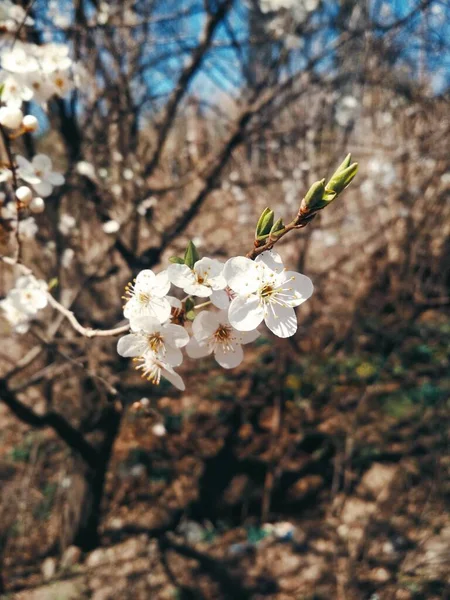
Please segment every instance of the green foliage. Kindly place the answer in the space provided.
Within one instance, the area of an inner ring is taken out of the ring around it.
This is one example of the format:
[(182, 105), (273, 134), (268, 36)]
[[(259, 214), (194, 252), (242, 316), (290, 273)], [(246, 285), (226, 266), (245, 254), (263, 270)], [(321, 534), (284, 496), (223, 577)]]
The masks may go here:
[(197, 261), (200, 260), (200, 256), (197, 249), (195, 245), (192, 241), (189, 241), (188, 245), (185, 252), (184, 258), (184, 262), (188, 267), (192, 269)]
[(175, 264), (185, 264), (185, 260), (182, 258), (175, 256), (173, 256), (169, 258), (169, 262)]
[(274, 211), (269, 208), (265, 208), (261, 214), (257, 223), (255, 234), (255, 238), (259, 241), (262, 241), (267, 238), (272, 228), (274, 221)]

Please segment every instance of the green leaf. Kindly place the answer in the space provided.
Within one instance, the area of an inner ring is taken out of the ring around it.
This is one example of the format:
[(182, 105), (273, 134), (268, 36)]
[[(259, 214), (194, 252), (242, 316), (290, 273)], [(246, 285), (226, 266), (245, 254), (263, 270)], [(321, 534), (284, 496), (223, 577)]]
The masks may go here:
[(188, 267), (192, 269), (197, 261), (201, 258), (196, 247), (192, 241), (189, 241), (184, 257), (184, 262)]
[(312, 184), (312, 185), (305, 196), (302, 202), (302, 208), (306, 209), (309, 211), (314, 211), (318, 210), (322, 208), (326, 205), (326, 202), (323, 202), (323, 197), (325, 190), (325, 179), (323, 179)]
[(185, 304), (185, 312), (187, 313), (192, 311), (195, 305), (195, 304), (192, 298), (191, 299), (190, 297), (186, 299)]
[(284, 231), (285, 227), (282, 218), (279, 218), (272, 227), (270, 231), (270, 236), (273, 238), (278, 236), (279, 235)]
[(49, 281), (48, 286), (48, 290), (50, 291), (58, 286), (59, 283), (58, 278), (53, 278)]
[(261, 240), (265, 238), (269, 234), (274, 222), (274, 211), (267, 207), (261, 214), (257, 223), (255, 234), (256, 239)]
[(335, 192), (336, 195), (340, 194), (351, 182), (354, 178), (358, 170), (358, 163), (354, 163), (341, 171), (334, 174), (326, 186), (326, 192)]
[(183, 260), (182, 258), (175, 256), (173, 256), (169, 258), (169, 262), (171, 263), (178, 264), (185, 264), (184, 258)]

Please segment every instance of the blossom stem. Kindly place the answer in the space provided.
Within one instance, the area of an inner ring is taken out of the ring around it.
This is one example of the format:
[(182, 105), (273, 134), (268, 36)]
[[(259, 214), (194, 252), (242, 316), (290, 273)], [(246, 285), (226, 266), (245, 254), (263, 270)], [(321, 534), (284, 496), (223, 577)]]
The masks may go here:
[(195, 306), (194, 305), (194, 310), (196, 310), (202, 308), (211, 304), (211, 301), (207, 301), (207, 302), (202, 303)]

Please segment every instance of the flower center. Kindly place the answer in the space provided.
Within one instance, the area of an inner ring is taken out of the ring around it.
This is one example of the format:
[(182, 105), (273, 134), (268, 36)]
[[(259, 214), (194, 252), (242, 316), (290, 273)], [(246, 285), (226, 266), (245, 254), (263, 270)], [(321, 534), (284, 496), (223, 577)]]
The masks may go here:
[(156, 353), (160, 350), (165, 348), (164, 347), (164, 343), (163, 338), (159, 332), (158, 333), (154, 333), (148, 336), (147, 338), (147, 342), (149, 349)]
[(271, 285), (264, 285), (260, 291), (260, 296), (264, 299), (266, 299), (273, 295), (276, 291)]
[(218, 328), (214, 334), (215, 341), (222, 344), (230, 339), (231, 335), (232, 328), (229, 326), (220, 324)]
[(137, 364), (135, 368), (137, 370), (142, 370), (142, 377), (146, 378), (150, 382), (155, 385), (159, 385), (161, 378), (161, 366), (157, 361), (153, 360), (148, 360), (144, 356), (132, 359), (136, 362), (141, 362), (141, 364)]
[(144, 292), (139, 292), (137, 296), (138, 302), (142, 304), (147, 304), (150, 300), (150, 296), (148, 293)]
[(203, 284), (205, 282), (205, 278), (203, 276), (199, 275), (197, 275), (197, 281), (199, 284)]

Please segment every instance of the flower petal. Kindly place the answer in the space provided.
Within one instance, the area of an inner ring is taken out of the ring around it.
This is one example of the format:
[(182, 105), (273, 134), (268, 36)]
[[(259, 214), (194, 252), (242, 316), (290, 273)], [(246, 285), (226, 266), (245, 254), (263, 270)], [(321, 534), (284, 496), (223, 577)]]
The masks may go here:
[(258, 269), (254, 262), (246, 257), (239, 256), (230, 259), (226, 262), (223, 273), (229, 287), (238, 294), (248, 294), (252, 293), (258, 289), (260, 283), (258, 279), (259, 275)]
[(42, 154), (37, 154), (33, 157), (32, 162), (33, 168), (44, 172), (50, 171), (52, 167), (52, 162), (50, 158), (45, 154), (40, 153)]
[(181, 351), (179, 348), (175, 348), (171, 346), (166, 346), (165, 351), (163, 358), (166, 363), (173, 367), (176, 367), (182, 364), (183, 360), (183, 356)]
[(169, 302), (166, 297), (161, 298), (153, 297), (151, 301), (148, 306), (148, 310), (147, 314), (155, 317), (162, 323), (168, 320), (171, 314), (171, 307)]
[(152, 294), (160, 298), (164, 297), (168, 292), (170, 288), (171, 284), (168, 277), (167, 271), (162, 271), (156, 275), (152, 283), (151, 290)]
[(284, 268), (284, 265), (280, 255), (273, 250), (268, 250), (259, 255), (255, 260), (255, 264), (261, 263), (265, 264), (269, 268), (277, 273), (281, 273)]
[(142, 331), (146, 333), (153, 333), (161, 329), (161, 324), (159, 320), (154, 317), (147, 315), (136, 315), (138, 316), (130, 315), (130, 328), (135, 332)]
[(228, 309), (230, 302), (230, 297), (223, 288), (218, 290), (213, 290), (210, 298), (213, 305), (220, 309)]
[(56, 172), (50, 172), (46, 177), (47, 180), (54, 186), (59, 186), (64, 184), (65, 180), (64, 176), (60, 173)]
[(271, 331), (280, 338), (286, 338), (295, 334), (297, 330), (297, 320), (295, 312), (292, 307), (272, 304), (268, 306), (268, 308), (264, 318), (266, 324)]
[(174, 386), (181, 391), (185, 391), (185, 385), (180, 375), (175, 372), (168, 364), (167, 367), (162, 369), (162, 375)]
[(189, 340), (189, 335), (186, 330), (182, 326), (174, 324), (168, 324), (163, 326), (162, 333), (166, 343), (173, 347), (178, 348), (184, 347), (188, 344)]
[(261, 304), (260, 304), (258, 296), (253, 294), (248, 297), (240, 296), (233, 299), (230, 305), (228, 314), (229, 320), (232, 326), (239, 331), (247, 331), (254, 330), (262, 321), (264, 317), (264, 310)]
[(140, 271), (136, 278), (134, 286), (135, 291), (138, 292), (142, 291), (147, 292), (150, 290), (154, 282), (155, 277), (156, 277), (153, 271), (149, 269), (144, 270)]
[(53, 190), (53, 187), (49, 182), (45, 181), (39, 181), (41, 182), (31, 184), (36, 192), (43, 198), (50, 196)]
[(284, 272), (285, 277), (285, 281), (282, 286), (284, 294), (288, 293), (292, 297), (284, 299), (285, 303), (292, 307), (298, 306), (310, 298), (314, 290), (313, 284), (310, 278), (302, 274), (291, 271)]
[(192, 328), (194, 336), (197, 341), (201, 342), (209, 338), (217, 329), (220, 323), (219, 319), (217, 314), (212, 312), (207, 311), (203, 311), (198, 314), (193, 323)]
[(189, 357), (195, 359), (204, 357), (209, 355), (212, 351), (208, 344), (200, 345), (196, 339), (193, 336), (186, 347), (186, 352)]
[(208, 286), (193, 282), (195, 283), (189, 283), (183, 288), (186, 293), (190, 295), (205, 298), (210, 296), (213, 290)]
[(239, 365), (242, 361), (244, 356), (242, 346), (238, 344), (233, 344), (232, 349), (226, 349), (221, 345), (216, 346), (215, 354), (215, 358), (219, 365), (226, 369), (234, 368)]
[(169, 279), (171, 283), (178, 287), (183, 288), (187, 285), (194, 282), (195, 278), (194, 274), (190, 268), (186, 265), (178, 264), (171, 264), (167, 270), (167, 274)]
[(146, 341), (144, 336), (136, 334), (128, 334), (119, 339), (117, 346), (117, 351), (120, 356), (127, 357), (133, 357), (142, 356), (147, 349)]
[(235, 335), (236, 339), (239, 343), (240, 344), (248, 344), (254, 341), (260, 337), (260, 332), (256, 330), (251, 330), (253, 331), (246, 331), (240, 332), (236, 331)]

